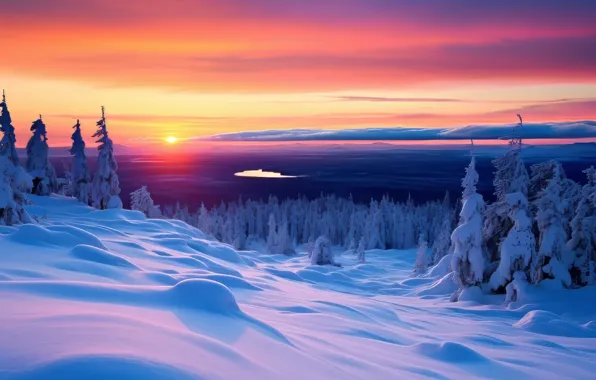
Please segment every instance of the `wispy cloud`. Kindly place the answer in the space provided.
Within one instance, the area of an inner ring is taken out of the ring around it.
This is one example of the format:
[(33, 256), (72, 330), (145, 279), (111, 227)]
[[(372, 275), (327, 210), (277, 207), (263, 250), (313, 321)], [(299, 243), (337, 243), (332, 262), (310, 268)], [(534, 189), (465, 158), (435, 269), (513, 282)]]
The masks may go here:
[(536, 105), (545, 104), (581, 102), (587, 102), (594, 101), (594, 99), (588, 98), (566, 98), (546, 100), (518, 99), (513, 100), (501, 99), (472, 99), (450, 98), (416, 97), (393, 97), (348, 95), (346, 96), (335, 96), (330, 98), (343, 102), (368, 102), (391, 103), (476, 103), (499, 104), (534, 104)]
[(435, 98), (413, 97), (384, 97), (362, 96), (338, 96), (333, 98), (338, 101), (355, 102), (373, 102), (406, 103), (419, 102), (426, 103), (424, 102), (435, 103), (457, 103), (466, 101), (461, 99), (445, 98)]

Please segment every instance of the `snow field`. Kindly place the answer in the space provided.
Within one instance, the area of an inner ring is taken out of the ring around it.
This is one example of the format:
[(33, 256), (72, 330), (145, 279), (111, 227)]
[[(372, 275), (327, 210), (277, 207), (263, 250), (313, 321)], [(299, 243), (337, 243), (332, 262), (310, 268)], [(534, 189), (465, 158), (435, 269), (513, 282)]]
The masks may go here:
[(359, 263), (357, 255), (336, 255), (335, 260), (344, 266), (313, 266), (303, 249), (296, 256), (270, 255), (252, 251), (235, 251), (232, 247), (207, 239), (202, 232), (180, 221), (147, 219), (139, 212), (123, 210), (96, 211), (69, 198), (30, 196), (34, 204), (27, 210), (40, 224), (0, 228), (0, 379), (102, 379), (106, 378), (151, 379), (338, 379), (497, 378), (588, 379), (596, 370), (596, 304), (586, 301), (596, 297), (594, 286), (568, 291), (556, 280), (545, 280), (536, 286), (520, 286), (517, 301), (506, 305), (504, 296), (487, 296), (470, 288), (463, 291), (457, 304), (448, 300), (457, 287), (449, 270), (449, 255), (423, 275), (412, 274), (416, 250), (366, 251), (366, 263)]

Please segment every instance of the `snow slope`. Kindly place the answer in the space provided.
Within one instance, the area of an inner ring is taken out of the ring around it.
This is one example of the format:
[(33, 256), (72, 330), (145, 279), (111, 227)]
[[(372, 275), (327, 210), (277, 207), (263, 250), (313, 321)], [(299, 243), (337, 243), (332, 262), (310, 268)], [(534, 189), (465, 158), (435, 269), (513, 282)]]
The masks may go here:
[(357, 264), (355, 256), (347, 255), (336, 258), (344, 267), (312, 267), (305, 253), (290, 257), (239, 251), (205, 238), (200, 231), (179, 221), (148, 220), (138, 212), (122, 210), (95, 211), (68, 199), (54, 196), (50, 198), (33, 197), (29, 212), (39, 218), (39, 224), (0, 228), (0, 379), (292, 379), (539, 378), (544, 379), (591, 378), (596, 370), (596, 313), (595, 286), (568, 292), (549, 282), (522, 291), (520, 303), (503, 307), (503, 297), (462, 294), (461, 299), (477, 300), (449, 304), (448, 299), (455, 286), (443, 263), (426, 275), (413, 277), (414, 251), (367, 251), (366, 264)]

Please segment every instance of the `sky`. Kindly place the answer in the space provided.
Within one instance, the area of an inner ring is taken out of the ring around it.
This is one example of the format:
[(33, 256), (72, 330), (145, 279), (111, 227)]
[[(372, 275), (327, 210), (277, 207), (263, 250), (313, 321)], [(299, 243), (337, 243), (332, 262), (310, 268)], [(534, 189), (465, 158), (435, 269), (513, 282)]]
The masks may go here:
[(180, 141), (227, 133), (275, 129), (319, 128), (332, 130), (405, 126), (431, 128), (483, 124), (515, 123), (517, 112), (534, 123), (593, 120), (596, 103), (596, 0), (510, 0), (490, 1), (464, 0), (313, 0), (290, 1), (270, 0), (0, 0), (1, 34), (0, 85), (5, 88), (20, 147), (26, 144), (31, 123), (40, 113), (47, 125), (50, 144), (69, 145), (72, 125), (80, 118), (85, 132), (91, 137), (102, 105), (106, 107), (109, 129), (114, 142), (125, 145), (164, 144), (167, 137), (177, 137)]

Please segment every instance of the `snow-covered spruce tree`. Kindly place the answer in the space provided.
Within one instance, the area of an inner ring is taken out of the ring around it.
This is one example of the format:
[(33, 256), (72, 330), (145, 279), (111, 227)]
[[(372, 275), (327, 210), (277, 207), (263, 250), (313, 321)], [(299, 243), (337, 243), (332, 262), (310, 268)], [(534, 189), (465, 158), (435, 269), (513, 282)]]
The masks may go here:
[(523, 272), (527, 279), (526, 271), (528, 273), (530, 263), (536, 256), (536, 244), (534, 236), (532, 232), (532, 221), (529, 215), (527, 198), (522, 192), (507, 194), (507, 200), (510, 210), (509, 215), (513, 223), (513, 226), (507, 235), (500, 248), (500, 262), (498, 268), (492, 275), (490, 279), (491, 290), (500, 291), (511, 282), (516, 272)]
[(349, 220), (349, 225), (344, 247), (345, 247), (348, 251), (355, 252), (356, 246), (356, 242), (355, 244), (356, 238), (356, 233), (355, 226), (356, 228), (356, 223), (355, 219), (356, 215), (352, 210)]
[(382, 236), (383, 235), (382, 226), (382, 216), (381, 211), (378, 207), (378, 203), (371, 199), (370, 207), (370, 211), (367, 220), (366, 234), (367, 238), (368, 245), (368, 249), (385, 249), (385, 247)]
[(496, 169), (493, 182), (495, 189), (495, 202), (487, 206), (487, 209), (484, 230), (485, 240), (489, 256), (492, 262), (498, 261), (499, 246), (502, 241), (511, 227), (511, 222), (508, 216), (509, 207), (507, 201), (507, 195), (518, 192), (526, 196), (529, 182), (529, 176), (518, 151), (512, 150), (502, 157), (496, 159), (492, 162)]
[(560, 163), (554, 160), (550, 160), (548, 161), (539, 163), (531, 166), (530, 184), (528, 191), (528, 199), (532, 208), (535, 208), (533, 204), (540, 196), (544, 189), (548, 186), (549, 182), (555, 175), (559, 176), (561, 183), (566, 179), (565, 173)]
[(525, 166), (521, 158), (521, 141), (518, 145), (512, 145), (513, 149), (504, 156), (492, 161), (496, 169), (493, 183), (495, 188), (495, 202), (487, 206), (485, 215), (483, 235), (489, 261), (489, 272), (492, 272), (497, 267), (500, 260), (501, 246), (506, 236), (513, 226), (514, 220), (509, 215), (511, 206), (508, 200), (509, 194), (514, 194), (519, 193), (527, 200), (528, 188), (530, 180)]
[[(530, 209), (533, 216), (536, 217), (538, 210), (537, 201), (541, 193), (548, 185), (548, 181), (552, 179), (555, 175), (555, 169), (560, 182), (561, 190), (561, 208), (563, 216), (563, 227), (567, 236), (571, 236), (571, 228), (570, 224), (575, 215), (576, 210), (581, 197), (582, 186), (567, 177), (561, 164), (553, 160), (544, 162), (536, 164), (531, 167), (530, 185), (528, 193), (528, 199), (530, 203)], [(538, 226), (535, 220), (534, 232), (536, 239), (540, 240)]]
[[(18, 223), (30, 223), (32, 220), (22, 205), (27, 203), (24, 193), (30, 192), (32, 185), (31, 177), (25, 172), (20, 163), (16, 149), (16, 141), (15, 130), (12, 124), (11, 116), (7, 106), (5, 94), (3, 93), (2, 101), (0, 104), (1, 111), (0, 118), (0, 132), (2, 132), (2, 137), (0, 140), (0, 157), (4, 158), (0, 164), (0, 169), (2, 172), (2, 195), (7, 198), (1, 202), (0, 209), (0, 223), (6, 225), (10, 225)], [(7, 189), (9, 184), (10, 190)]]
[(292, 240), (289, 234), (287, 222), (283, 222), (278, 228), (277, 241), (277, 253), (288, 255), (292, 255), (296, 253), (293, 247)]
[(313, 237), (311, 235), (306, 245), (306, 247), (307, 253), (309, 258), (312, 258), (312, 256), (314, 249), (315, 245), (315, 241)]
[(571, 286), (571, 278), (568, 270), (573, 261), (567, 253), (565, 245), (567, 238), (563, 224), (562, 195), (562, 186), (564, 178), (562, 174), (562, 169), (558, 163), (553, 166), (552, 178), (547, 180), (545, 188), (539, 192), (535, 201), (535, 206), (537, 210), (536, 216), (536, 220), (539, 233), (539, 248), (537, 254), (532, 259), (530, 274), (530, 281), (535, 284), (539, 283), (545, 277), (560, 279), (565, 286)]
[(70, 192), (72, 196), (88, 206), (91, 194), (91, 177), (87, 162), (87, 159), (85, 151), (85, 143), (82, 137), (79, 119), (73, 127), (75, 130), (72, 135), (71, 138), (73, 142), (69, 153), (72, 155), (72, 165), (70, 183)]
[(426, 238), (424, 234), (420, 234), (418, 242), (418, 247), (415, 264), (415, 273), (425, 273), (430, 263), (428, 253), (428, 243)]
[(479, 177), (475, 167), (475, 157), (472, 157), (471, 161), (466, 171), (466, 175), (462, 181), (463, 193), (462, 199), (463, 205), (460, 214), (460, 221), (459, 225), (452, 233), (451, 238), (454, 249), (451, 265), (454, 271), (454, 281), (462, 288), (480, 285), (483, 281), (485, 269), (485, 259), (482, 248), (482, 231), (483, 223), (482, 218), (485, 208), (485, 204), (482, 196), (476, 192), (476, 187)]
[(438, 233), (433, 243), (432, 250), (432, 264), (434, 265), (438, 264), (441, 259), (445, 256), (450, 253), (451, 240), (450, 238), (452, 227), (452, 217), (450, 213), (444, 217)]
[(583, 186), (581, 195), (574, 217), (571, 222), (571, 238), (567, 243), (567, 247), (571, 253), (573, 259), (570, 272), (573, 285), (578, 286), (583, 286), (596, 283), (596, 273), (594, 273), (596, 265), (596, 169), (592, 167), (584, 171), (588, 179), (587, 184)]
[(311, 258), (311, 265), (338, 265), (334, 260), (332, 250), (332, 245), (328, 238), (321, 236), (316, 240)]
[(268, 234), (266, 243), (267, 245), (267, 252), (273, 254), (278, 253), (278, 239), (277, 228), (274, 214), (272, 212), (269, 217), (268, 228)]
[(162, 215), (161, 211), (158, 205), (155, 205), (148, 190), (146, 186), (142, 186), (142, 187), (135, 191), (130, 193), (131, 199), (131, 210), (139, 211), (146, 215), (147, 217), (152, 218), (160, 218)]
[(0, 225), (11, 225), (13, 221), (12, 219), (13, 215), (12, 211), (16, 207), (14, 194), (11, 183), (11, 177), (13, 174), (13, 166), (8, 157), (0, 156)]
[(0, 119), (0, 130), (3, 134), (2, 138), (0, 141), (0, 155), (6, 157), (15, 167), (20, 165), (20, 163), (16, 148), (16, 142), (15, 129), (12, 125), (12, 121), (10, 113), (7, 106), (5, 93), (3, 91), (3, 96), (2, 103), (0, 103), (1, 112)]
[(357, 239), (353, 238), (351, 239), (350, 240), (348, 245), (347, 243), (347, 248), (345, 252), (345, 253), (352, 254), (356, 254), (357, 252), (357, 247), (356, 240)]
[(357, 250), (358, 261), (361, 263), (365, 263), (366, 259), (365, 256), (366, 244), (365, 239), (363, 236), (360, 240)]
[(27, 155), (26, 169), (33, 179), (33, 187), (31, 193), (44, 196), (56, 191), (57, 187), (57, 179), (55, 170), (48, 157), (49, 149), (47, 141), (47, 134), (46, 127), (42, 120), (40, 114), (40, 118), (34, 121), (30, 129), (33, 133), (26, 147)]
[(99, 155), (98, 155), (96, 171), (92, 183), (92, 203), (93, 207), (103, 210), (105, 209), (122, 208), (122, 202), (119, 196), (120, 192), (119, 181), (116, 172), (118, 167), (113, 150), (113, 143), (108, 134), (104, 109), (102, 106), (102, 117), (97, 123), (97, 130), (92, 137), (97, 138)]
[(202, 202), (199, 210), (198, 223), (198, 227), (203, 233), (208, 234), (212, 234), (211, 222), (211, 218), (208, 211), (205, 206)]

